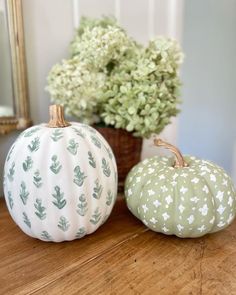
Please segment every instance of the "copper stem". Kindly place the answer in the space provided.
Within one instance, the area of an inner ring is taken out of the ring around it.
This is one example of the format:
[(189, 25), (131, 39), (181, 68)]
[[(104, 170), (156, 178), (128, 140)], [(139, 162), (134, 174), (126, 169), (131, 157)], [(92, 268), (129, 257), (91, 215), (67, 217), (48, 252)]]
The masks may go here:
[(166, 142), (161, 139), (157, 138), (159, 139), (154, 139), (154, 145), (158, 146), (159, 147), (163, 147), (169, 150), (173, 153), (174, 153), (175, 157), (175, 162), (174, 167), (177, 168), (183, 167), (187, 167), (188, 165), (185, 161), (181, 153), (178, 148)]
[(70, 126), (71, 124), (64, 119), (64, 113), (63, 106), (59, 105), (51, 105), (49, 108), (50, 120), (48, 124), (47, 123), (47, 127), (54, 128), (60, 128)]

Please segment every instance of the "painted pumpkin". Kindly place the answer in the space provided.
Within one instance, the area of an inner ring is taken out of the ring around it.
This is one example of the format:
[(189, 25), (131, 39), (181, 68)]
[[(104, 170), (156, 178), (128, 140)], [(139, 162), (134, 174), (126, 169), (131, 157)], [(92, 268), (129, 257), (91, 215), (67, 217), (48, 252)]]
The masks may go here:
[(173, 146), (159, 139), (155, 139), (154, 144), (171, 150), (175, 155), (176, 159), (165, 157), (156, 156), (145, 160), (134, 167), (130, 172), (127, 177), (125, 185), (125, 197), (129, 210), (148, 227), (154, 231), (170, 235), (175, 235), (182, 238), (191, 237), (199, 237), (205, 234), (216, 232), (225, 228), (233, 221), (236, 211), (236, 193), (232, 182), (230, 178), (223, 169), (208, 161), (198, 159), (194, 157), (182, 156), (179, 150)]
[(59, 242), (66, 240), (72, 240), (94, 232), (100, 225), (104, 223), (110, 214), (116, 198), (117, 190), (117, 169), (114, 156), (107, 142), (96, 130), (86, 125), (78, 123), (69, 123), (64, 120), (62, 106), (54, 105), (50, 107), (51, 119), (49, 123), (32, 127), (23, 132), (11, 148), (6, 159), (4, 173), (4, 193), (9, 211), (16, 224), (28, 235), (42, 240)]

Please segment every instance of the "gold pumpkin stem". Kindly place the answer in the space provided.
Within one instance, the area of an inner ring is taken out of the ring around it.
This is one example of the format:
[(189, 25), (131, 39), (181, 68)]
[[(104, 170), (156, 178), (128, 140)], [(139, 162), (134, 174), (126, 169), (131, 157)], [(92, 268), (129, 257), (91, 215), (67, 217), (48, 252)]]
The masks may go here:
[(185, 161), (181, 153), (178, 148), (166, 142), (161, 139), (157, 138), (159, 139), (154, 139), (154, 145), (156, 145), (158, 147), (163, 147), (169, 150), (173, 153), (174, 153), (175, 157), (175, 162), (174, 167), (176, 168), (187, 167), (188, 165)]
[(51, 105), (49, 108), (50, 120), (48, 124), (47, 123), (47, 127), (52, 128), (58, 128), (67, 127), (71, 125), (71, 124), (64, 119), (64, 111), (63, 106), (59, 105)]

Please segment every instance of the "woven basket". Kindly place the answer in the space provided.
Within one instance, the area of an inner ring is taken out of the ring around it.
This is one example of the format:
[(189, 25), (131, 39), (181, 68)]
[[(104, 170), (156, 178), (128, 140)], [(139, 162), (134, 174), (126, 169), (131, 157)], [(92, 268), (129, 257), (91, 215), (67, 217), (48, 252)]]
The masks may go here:
[(130, 169), (140, 161), (142, 145), (142, 139), (135, 137), (130, 133), (124, 130), (106, 127), (102, 127), (94, 126), (104, 137), (110, 145), (115, 155), (118, 169), (118, 191), (123, 193), (124, 189), (124, 185), (125, 179)]

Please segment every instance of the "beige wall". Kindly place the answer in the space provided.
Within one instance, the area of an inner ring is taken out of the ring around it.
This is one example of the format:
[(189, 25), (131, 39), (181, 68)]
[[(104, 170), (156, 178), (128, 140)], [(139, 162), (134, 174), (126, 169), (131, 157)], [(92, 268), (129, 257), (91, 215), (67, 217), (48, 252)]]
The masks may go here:
[[(67, 56), (68, 45), (73, 35), (75, 22), (79, 20), (80, 15), (97, 16), (108, 14), (115, 14), (119, 19), (122, 25), (124, 25), (131, 35), (141, 42), (146, 42), (151, 35), (160, 34), (170, 35), (180, 39), (181, 28), (182, 0), (178, 0), (178, 8), (175, 0), (164, 1), (159, 0), (81, 0), (22, 0), (23, 2), (26, 48), (28, 71), (31, 116), (35, 124), (48, 121), (48, 114), (49, 96), (44, 90), (46, 83), (46, 76), (52, 65)], [(0, 167), (3, 167), (4, 161), (8, 150), (15, 139), (18, 133), (16, 132), (9, 135), (0, 137)], [(176, 140), (175, 124), (167, 129), (164, 136), (170, 138), (174, 141)], [(150, 145), (150, 142), (145, 142), (143, 156), (145, 157), (156, 152)], [(0, 183), (0, 195), (2, 195), (2, 174), (1, 172)], [(78, 11), (74, 10), (73, 7), (77, 7)]]

